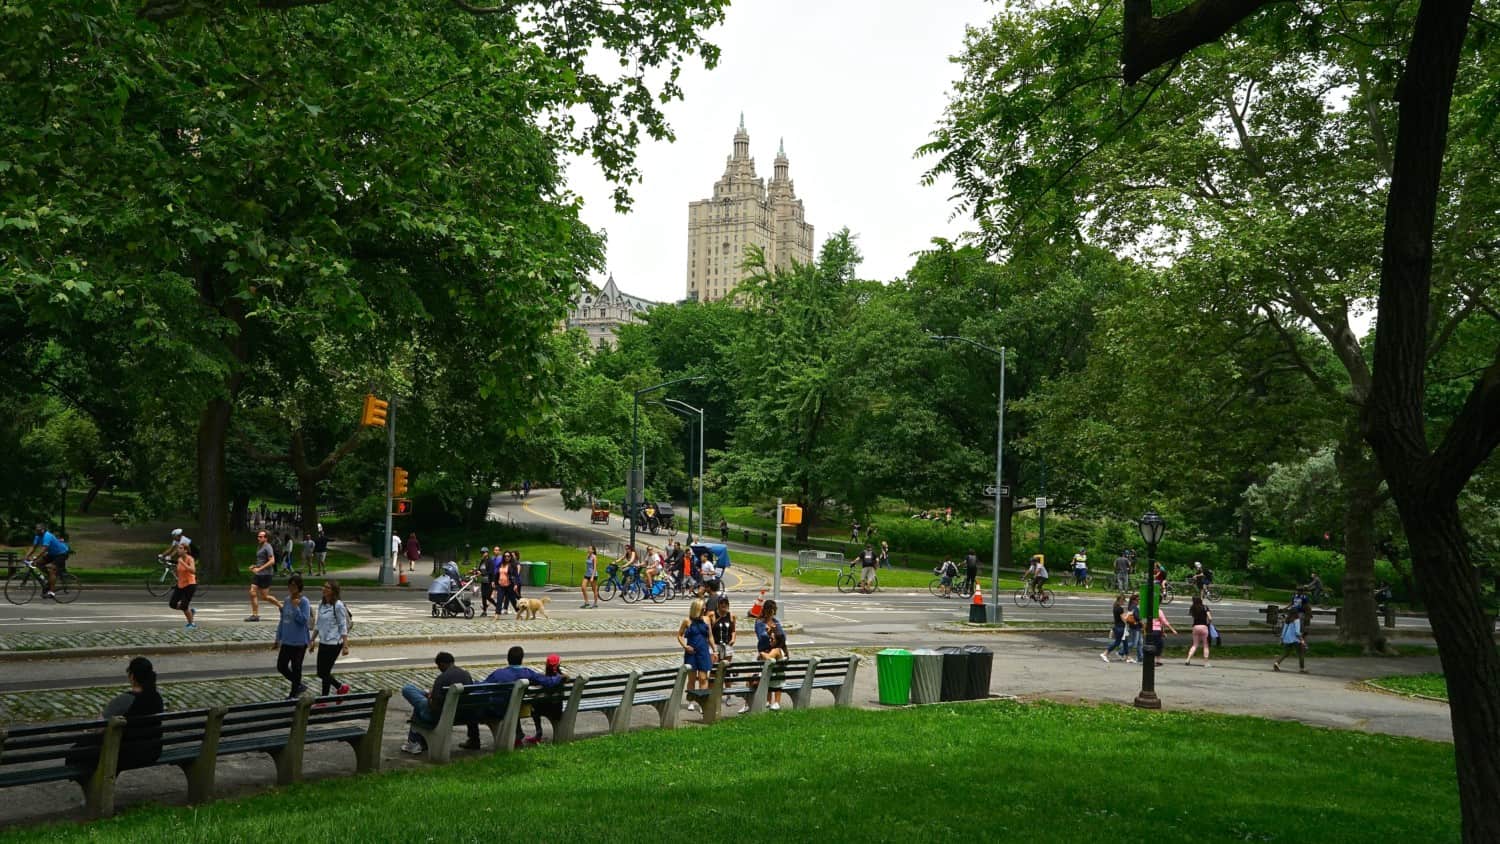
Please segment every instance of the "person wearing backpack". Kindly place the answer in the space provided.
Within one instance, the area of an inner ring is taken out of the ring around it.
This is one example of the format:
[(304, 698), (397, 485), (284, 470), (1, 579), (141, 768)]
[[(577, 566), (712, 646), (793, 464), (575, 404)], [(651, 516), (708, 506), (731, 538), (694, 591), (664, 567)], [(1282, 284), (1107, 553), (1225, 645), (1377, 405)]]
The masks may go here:
[(351, 614), (340, 598), (340, 588), (336, 580), (328, 579), (322, 586), (322, 599), (317, 611), (316, 626), (316, 641), (308, 644), (309, 651), (316, 647), (316, 675), (322, 682), (321, 696), (328, 696), (335, 688), (340, 695), (347, 694), (350, 689), (349, 685), (338, 683), (332, 672), (339, 655), (348, 655), (348, 638), (352, 623)]

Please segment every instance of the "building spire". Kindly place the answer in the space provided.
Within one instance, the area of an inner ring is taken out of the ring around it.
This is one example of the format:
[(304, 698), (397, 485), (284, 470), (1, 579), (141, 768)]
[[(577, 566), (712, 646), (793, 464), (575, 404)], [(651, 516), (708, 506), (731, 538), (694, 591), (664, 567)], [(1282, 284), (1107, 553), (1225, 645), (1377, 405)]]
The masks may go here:
[(738, 128), (740, 132), (746, 131), (743, 109), (740, 113), (739, 124)]
[(744, 124), (744, 115), (741, 111), (739, 126), (734, 136), (733, 148), (734, 150), (733, 158), (737, 160), (749, 159), (749, 137)]
[(778, 152), (774, 160), (772, 185), (787, 183), (789, 180), (789, 162), (784, 150), (784, 138), (779, 140), (779, 147)]

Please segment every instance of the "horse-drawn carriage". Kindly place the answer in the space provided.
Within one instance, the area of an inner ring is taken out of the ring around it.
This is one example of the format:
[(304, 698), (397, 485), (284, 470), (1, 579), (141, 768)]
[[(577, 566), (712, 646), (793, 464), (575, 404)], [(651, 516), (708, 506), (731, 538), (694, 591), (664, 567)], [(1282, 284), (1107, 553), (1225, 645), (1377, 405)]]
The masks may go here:
[(591, 507), (591, 523), (598, 524), (607, 524), (611, 515), (611, 503), (606, 500), (595, 500)]
[(647, 531), (653, 534), (658, 534), (665, 532), (670, 536), (675, 536), (677, 531), (674, 520), (674, 511), (670, 502), (659, 501), (657, 502), (643, 502), (637, 505), (636, 519), (637, 529)]

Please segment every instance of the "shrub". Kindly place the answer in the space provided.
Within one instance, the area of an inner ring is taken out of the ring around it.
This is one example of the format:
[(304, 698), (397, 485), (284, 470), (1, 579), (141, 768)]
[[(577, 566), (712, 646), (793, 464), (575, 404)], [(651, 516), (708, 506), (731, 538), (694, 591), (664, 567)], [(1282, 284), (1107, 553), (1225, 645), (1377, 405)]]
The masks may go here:
[[(1252, 555), (1251, 570), (1254, 577), (1262, 585), (1289, 589), (1308, 581), (1313, 570), (1318, 573), (1326, 586), (1335, 591), (1341, 589), (1344, 570), (1344, 559), (1341, 553), (1302, 546), (1287, 545), (1273, 542), (1262, 542)], [(1393, 587), (1399, 585), (1396, 580), (1391, 580)], [(1377, 564), (1377, 576), (1380, 576), (1380, 568)]]
[(927, 553), (941, 555), (960, 555), (969, 548), (981, 549), (991, 546), (992, 529), (989, 525), (964, 527), (958, 521), (945, 525), (942, 521), (907, 518), (886, 518), (879, 521), (878, 539), (888, 541), (894, 553), (899, 552)]

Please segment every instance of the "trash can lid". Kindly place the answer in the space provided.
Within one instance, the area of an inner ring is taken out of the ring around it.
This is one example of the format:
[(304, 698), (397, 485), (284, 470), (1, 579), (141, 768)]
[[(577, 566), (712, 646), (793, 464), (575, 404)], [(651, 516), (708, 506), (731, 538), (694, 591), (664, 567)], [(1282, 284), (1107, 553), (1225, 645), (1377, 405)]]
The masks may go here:
[(939, 651), (928, 648), (922, 648), (920, 649), (915, 649), (910, 652), (914, 655), (931, 656), (936, 656), (941, 655)]
[(905, 649), (895, 648), (887, 648), (878, 652), (877, 655), (884, 655), (888, 656), (901, 655), (910, 655), (910, 651)]

